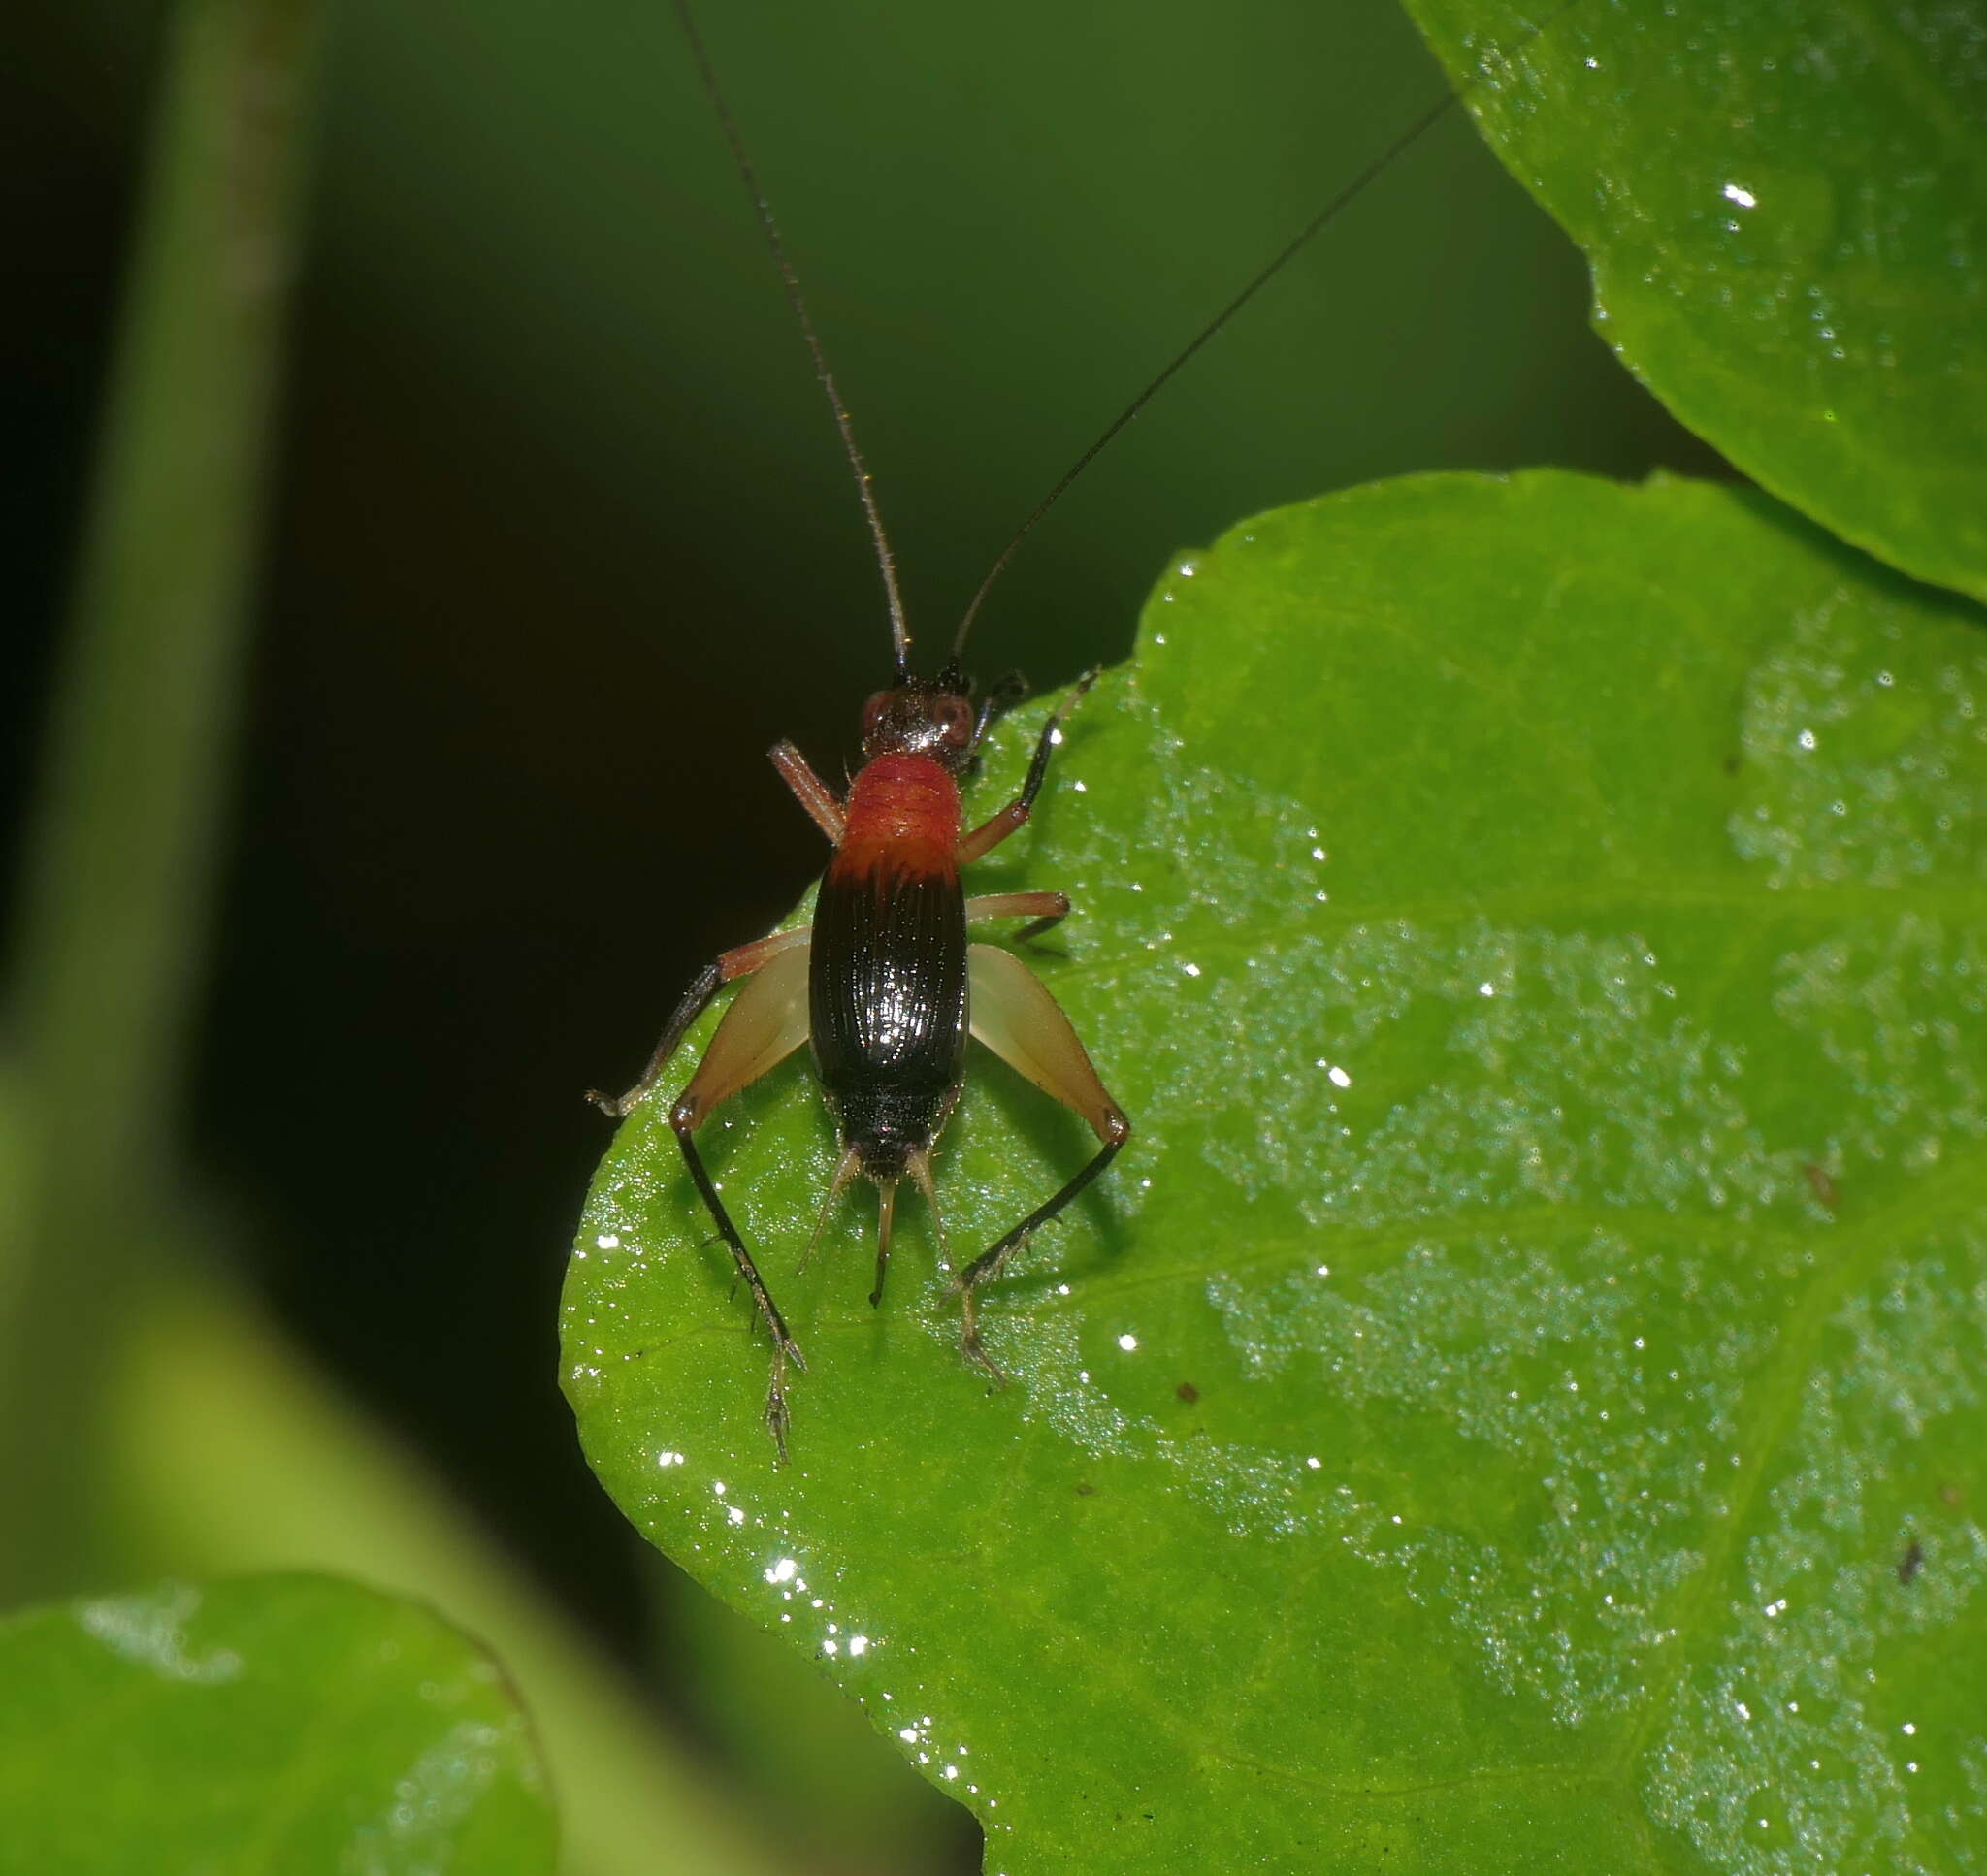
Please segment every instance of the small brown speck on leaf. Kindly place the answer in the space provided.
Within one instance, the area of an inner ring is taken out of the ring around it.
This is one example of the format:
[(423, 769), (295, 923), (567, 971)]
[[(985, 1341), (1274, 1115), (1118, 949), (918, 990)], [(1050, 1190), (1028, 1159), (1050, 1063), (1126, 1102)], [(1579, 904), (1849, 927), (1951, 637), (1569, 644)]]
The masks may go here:
[(1907, 1586), (1916, 1576), (1924, 1563), (1924, 1554), (1920, 1543), (1914, 1538), (1909, 1542), (1897, 1567), (1898, 1581)]
[(1182, 1380), (1175, 1390), (1178, 1398), (1189, 1406), (1197, 1403), (1200, 1397), (1199, 1390), (1189, 1381)]

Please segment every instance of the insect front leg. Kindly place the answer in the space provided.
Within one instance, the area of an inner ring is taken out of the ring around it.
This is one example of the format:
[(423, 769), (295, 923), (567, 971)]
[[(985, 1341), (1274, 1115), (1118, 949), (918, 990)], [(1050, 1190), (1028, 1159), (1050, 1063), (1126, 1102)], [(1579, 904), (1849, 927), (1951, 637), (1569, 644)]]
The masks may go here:
[(845, 813), (843, 803), (818, 776), (797, 745), (783, 738), (769, 750), (769, 759), (800, 804), (832, 844), (840, 846), (845, 830)]
[(1100, 671), (1094, 666), (1080, 678), (1068, 701), (1049, 718), (1042, 730), (1019, 795), (961, 840), (958, 852), (960, 864), (968, 864), (985, 856), (1027, 821), (1046, 778), (1051, 753), (1058, 743), (1059, 727), (1091, 687)]
[(693, 1078), (670, 1110), (669, 1121), (697, 1188), (752, 1296), (774, 1347), (765, 1414), (783, 1461), (786, 1456), (787, 1409), (784, 1376), (788, 1360), (804, 1371), (805, 1362), (726, 1208), (697, 1148), (695, 1136), (719, 1105), (757, 1080), (805, 1042), (808, 1034), (808, 951), (803, 934), (782, 934), (804, 941), (782, 946), (729, 1008)]
[(1012, 1067), (1083, 1117), (1102, 1142), (1099, 1151), (1050, 1198), (965, 1267), (954, 1283), (962, 1304), (962, 1353), (1003, 1385), (1008, 1378), (983, 1348), (978, 1327), (977, 1291), (994, 1276), (1007, 1256), (1062, 1211), (1102, 1173), (1131, 1135), (1130, 1122), (1100, 1083), (1071, 1024), (1048, 990), (1017, 957), (995, 947), (975, 943), (968, 950), (971, 1033)]
[(721, 954), (701, 971), (682, 996), (637, 1084), (615, 1098), (591, 1089), (586, 1098), (611, 1117), (622, 1118), (648, 1098), (687, 1031), (724, 984), (756, 972), (781, 954), (810, 942), (811, 927), (772, 934)]

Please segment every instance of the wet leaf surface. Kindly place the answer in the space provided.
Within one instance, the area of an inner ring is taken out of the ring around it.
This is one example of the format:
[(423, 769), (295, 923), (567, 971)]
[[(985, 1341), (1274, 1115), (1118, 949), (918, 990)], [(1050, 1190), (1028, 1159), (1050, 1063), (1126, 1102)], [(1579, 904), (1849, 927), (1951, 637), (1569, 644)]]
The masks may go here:
[[(1071, 728), (1045, 811), (974, 884), (1069, 888), (1078, 911), (1034, 955), (1139, 1130), (1118, 1167), (988, 1293), (989, 1342), (1016, 1380), (994, 1395), (958, 1359), (958, 1312), (914, 1202), (881, 1309), (866, 1305), (873, 1198), (852, 1194), (798, 1277), (835, 1148), (804, 1065), (780, 1069), (706, 1132), (718, 1175), (807, 1354), (784, 1471), (760, 1421), (766, 1363), (657, 1110), (625, 1123), (599, 1174), (568, 1285), (564, 1370), (592, 1463), (635, 1524), (700, 1580), (816, 1657), (920, 1766), (982, 1816), (993, 1871), (1371, 1868), (1514, 1871), (1610, 1870), (1959, 1868), (1987, 1832), (1987, 629), (1971, 603), (1905, 582), (1754, 495), (1669, 481), (1635, 490), (1546, 473), (1387, 483), (1249, 522), (1161, 583), (1133, 667), (1107, 673)], [(1090, 1136), (1006, 1071), (979, 1056), (937, 1174), (955, 1252), (977, 1250), (1082, 1162)], [(1037, 714), (1005, 726), (979, 804), (1014, 783)]]
[(1492, 148), (1585, 250), (1593, 271), (1597, 330), (1678, 416), (1752, 477), (1841, 535), (1914, 574), (1987, 598), (1987, 505), (1980, 501), (1981, 436), (1987, 435), (1987, 37), (1977, 7), (1897, 7), (1861, 0), (1579, 0), (1545, 14), (1501, 0), (1409, 0), (1409, 7), (1469, 94)]
[(540, 1876), (554, 1867), (555, 1823), (527, 1724), (492, 1660), (428, 1610), (330, 1577), (270, 1576), (154, 1588), (31, 1609), (0, 1622), (0, 1869), (27, 1872), (202, 1871), (204, 1876), (281, 1870), (287, 1876), (436, 1876), (447, 1871)]

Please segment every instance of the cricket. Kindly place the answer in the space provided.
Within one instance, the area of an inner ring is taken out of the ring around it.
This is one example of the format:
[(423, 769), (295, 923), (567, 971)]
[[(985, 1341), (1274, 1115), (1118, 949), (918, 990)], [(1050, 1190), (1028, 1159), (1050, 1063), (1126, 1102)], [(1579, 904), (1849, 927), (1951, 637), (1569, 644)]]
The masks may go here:
[(961, 792), (998, 715), (1026, 693), (1019, 677), (1005, 678), (979, 696), (961, 663), (975, 617), (1016, 550), (1083, 471), (1158, 392), (1295, 254), (1458, 101), (1447, 91), (1353, 178), (1218, 312), (1081, 454), (1009, 539), (975, 592), (935, 676), (913, 674), (909, 625), (872, 481), (776, 221), (687, 0), (675, 0), (675, 13), (832, 414), (872, 542), (887, 606), (893, 665), (890, 682), (863, 705), (861, 767), (840, 796), (788, 740), (768, 752), (778, 774), (834, 849), (817, 891), (812, 924), (744, 943), (710, 961), (682, 994), (638, 1082), (618, 1097), (589, 1092), (603, 1114), (623, 1118), (653, 1097), (688, 1030), (728, 984), (744, 981), (668, 1116), (690, 1175), (772, 1344), (765, 1417), (781, 1460), (788, 1456), (788, 1373), (807, 1365), (700, 1151), (697, 1136), (720, 1107), (807, 1044), (837, 1135), (839, 1153), (808, 1252), (859, 1175), (880, 1191), (873, 1305), (881, 1302), (898, 1189), (908, 1178), (938, 1220), (931, 1154), (962, 1093), (972, 1038), (1084, 1120), (1098, 1148), (1058, 1189), (955, 1275), (963, 1357), (998, 1387), (1008, 1379), (982, 1344), (978, 1294), (1015, 1253), (1105, 1172), (1132, 1136), (1131, 1120), (1106, 1088), (1068, 1019), (1033, 971), (1008, 948), (968, 938), (971, 926), (1020, 919), (1023, 943), (1067, 917), (1071, 900), (1057, 889), (968, 896), (961, 873), (1027, 824), (1043, 789), (1065, 719), (1100, 675), (1091, 669), (1041, 731), (1019, 793), (974, 826), (967, 826)]

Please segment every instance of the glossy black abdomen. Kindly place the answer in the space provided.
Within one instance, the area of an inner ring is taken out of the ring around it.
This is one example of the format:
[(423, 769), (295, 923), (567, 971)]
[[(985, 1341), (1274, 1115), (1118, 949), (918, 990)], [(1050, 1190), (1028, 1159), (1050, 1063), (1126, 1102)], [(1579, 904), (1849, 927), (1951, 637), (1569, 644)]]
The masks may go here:
[(824, 879), (817, 899), (810, 954), (810, 1034), (817, 1070), (845, 1143), (863, 1148), (865, 1170), (894, 1178), (909, 1153), (928, 1147), (958, 1094), (968, 1034), (966, 935), (962, 889), (956, 869), (847, 866), (840, 856)]

